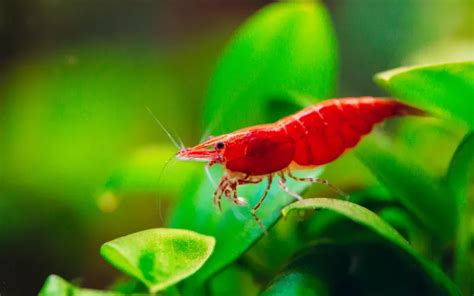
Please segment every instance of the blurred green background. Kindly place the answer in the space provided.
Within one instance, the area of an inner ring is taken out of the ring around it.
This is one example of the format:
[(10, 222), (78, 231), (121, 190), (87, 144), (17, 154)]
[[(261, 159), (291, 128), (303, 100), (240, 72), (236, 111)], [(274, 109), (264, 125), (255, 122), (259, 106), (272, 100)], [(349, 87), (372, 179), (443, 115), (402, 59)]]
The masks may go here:
[[(175, 150), (147, 111), (146, 106), (176, 135), (188, 145), (198, 143), (206, 128), (201, 121), (208, 82), (219, 55), (236, 29), (245, 19), (270, 1), (114, 1), (0, 0), (0, 295), (33, 295), (38, 291), (47, 275), (54, 273), (69, 279), (80, 279), (83, 286), (101, 289), (109, 285), (119, 273), (101, 259), (98, 250), (105, 241), (140, 230), (163, 225), (170, 207), (179, 195), (188, 175), (197, 165), (179, 162), (159, 178), (158, 172)], [(338, 45), (339, 75), (336, 96), (387, 95), (371, 81), (375, 73), (398, 66), (470, 59), (474, 57), (473, 2), (468, 0), (371, 0), (363, 1), (348, 0), (344, 1), (324, 1), (334, 26)], [(402, 154), (408, 143), (424, 152), (417, 160), (436, 174), (445, 171), (451, 154), (465, 132), (460, 128), (447, 126), (439, 122), (429, 122), (424, 127), (409, 121), (404, 125), (387, 125), (387, 130), (403, 135), (393, 148)], [(371, 183), (373, 178), (366, 170), (358, 169), (357, 177), (338, 174), (347, 170), (345, 163), (355, 163), (354, 157), (350, 154), (331, 165), (326, 178), (358, 189)], [(434, 139), (444, 144), (435, 152), (429, 148)]]

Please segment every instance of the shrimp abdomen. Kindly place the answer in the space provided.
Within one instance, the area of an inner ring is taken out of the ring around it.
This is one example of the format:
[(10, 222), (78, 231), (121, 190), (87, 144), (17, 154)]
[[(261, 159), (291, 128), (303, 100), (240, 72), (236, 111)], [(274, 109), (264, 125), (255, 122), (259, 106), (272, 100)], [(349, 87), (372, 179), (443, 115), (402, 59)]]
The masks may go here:
[(332, 99), (306, 108), (295, 114), (281, 120), (277, 123), (284, 128), (289, 136), (293, 139), (295, 152), (294, 160), (298, 165), (305, 166), (321, 165), (335, 160), (346, 150), (355, 146), (363, 136), (369, 133), (375, 124), (393, 116), (410, 115), (425, 115), (424, 111), (395, 100), (369, 97), (356, 98)]

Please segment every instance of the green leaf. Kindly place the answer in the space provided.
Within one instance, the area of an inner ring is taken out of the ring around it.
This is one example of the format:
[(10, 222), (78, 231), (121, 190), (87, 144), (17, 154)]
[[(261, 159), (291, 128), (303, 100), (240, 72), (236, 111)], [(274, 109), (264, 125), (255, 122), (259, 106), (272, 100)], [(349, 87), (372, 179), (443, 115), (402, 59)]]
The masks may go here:
[[(267, 236), (262, 237), (245, 255), (245, 260), (254, 266), (258, 266), (259, 276), (261, 277), (273, 274), (294, 254), (306, 246), (309, 240), (311, 241), (316, 237), (324, 236), (325, 238), (336, 239), (340, 237), (348, 238), (350, 231), (347, 231), (347, 225), (352, 224), (336, 213), (326, 211), (313, 214), (308, 212), (303, 215), (294, 215), (283, 220), (281, 218), (271, 230)], [(380, 190), (370, 190), (352, 192), (350, 196), (352, 202), (359, 202), (366, 199), (369, 195), (375, 195), (377, 205), (380, 204), (383, 194)], [(311, 187), (305, 192), (305, 196), (313, 196), (314, 189), (319, 188), (325, 188), (325, 186), (320, 186), (316, 185)], [(324, 175), (326, 178), (327, 172), (325, 169)], [(302, 219), (306, 223), (300, 223)]]
[[(44, 284), (39, 293), (39, 296), (119, 296), (126, 295), (121, 293), (109, 291), (103, 291), (88, 289), (82, 289), (76, 286), (71, 284), (59, 276), (55, 275), (50, 275), (46, 280)], [(133, 294), (138, 296), (140, 294)]]
[(459, 119), (465, 121), (472, 129), (474, 126), (474, 104), (471, 102), (474, 95), (474, 61), (469, 61), (465, 62), (451, 63), (399, 68), (375, 75), (375, 81), (390, 92), (393, 96), (401, 99), (418, 106), (435, 114), (440, 114)]
[(148, 289), (140, 280), (123, 275), (118, 277), (119, 278), (115, 278), (114, 282), (108, 286), (108, 289), (112, 291), (121, 293), (126, 294), (147, 293)]
[[(193, 291), (204, 283), (209, 277), (231, 263), (239, 257), (248, 249), (263, 235), (264, 231), (250, 214), (250, 208), (237, 206), (226, 200), (222, 201), (223, 212), (221, 213), (215, 208), (212, 202), (213, 193), (215, 189), (208, 179), (200, 174), (193, 178), (187, 187), (181, 202), (177, 205), (169, 225), (175, 228), (185, 228), (205, 234), (214, 236), (216, 240), (216, 247), (212, 255), (203, 267), (194, 275), (184, 282), (187, 291)], [(268, 229), (279, 219), (281, 209), (294, 199), (278, 186), (278, 178), (275, 178), (268, 196), (257, 213), (264, 227)], [(259, 185), (239, 186), (238, 195), (244, 197), (248, 200), (249, 207), (255, 205), (263, 194), (266, 186), (266, 180)], [(300, 192), (307, 187), (308, 183), (287, 180), (287, 185), (295, 192)], [(212, 172), (215, 179), (223, 173), (217, 166)], [(312, 176), (317, 175), (316, 171), (310, 171), (306, 173)]]
[[(346, 243), (320, 236), (316, 241), (309, 243), (303, 251), (296, 254), (294, 259), (280, 271), (262, 295), (380, 295), (390, 296), (409, 295), (425, 296), (446, 295), (445, 291), (433, 285), (431, 280), (419, 265), (408, 258), (404, 252), (380, 240), (380, 238), (364, 242), (349, 241)], [(345, 218), (346, 226), (350, 224), (360, 226), (357, 230), (357, 236), (366, 237), (368, 232), (375, 234), (370, 230)]]
[[(217, 274), (211, 279), (209, 287), (212, 292), (211, 294), (214, 295), (238, 296), (243, 295), (250, 296), (254, 295), (258, 295), (260, 288), (250, 272), (243, 267), (237, 264), (232, 264)], [(236, 283), (240, 283), (237, 286)]]
[(279, 275), (271, 282), (269, 287), (261, 294), (265, 296), (278, 295), (331, 295), (331, 287), (334, 280), (341, 276), (341, 270), (350, 263), (347, 255), (334, 251), (333, 246), (325, 245), (318, 245), (316, 246), (311, 246), (311, 251), (302, 254), (287, 265)]
[(470, 223), (471, 211), (469, 203), (469, 196), (473, 194), (468, 188), (473, 185), (474, 171), (474, 132), (471, 132), (465, 137), (456, 150), (452, 158), (450, 166), (447, 175), (448, 183), (455, 194), (459, 215), (459, 221), (456, 236), (454, 267), (454, 280), (461, 288), (465, 295), (472, 294), (474, 287), (470, 287), (470, 279), (473, 275), (470, 267), (469, 253), (471, 248), (470, 231), (469, 227)]
[(412, 246), (419, 252), (423, 254), (429, 252), (426, 249), (426, 235), (413, 219), (407, 212), (405, 209), (398, 207), (393, 206), (391, 207), (386, 207), (377, 213), (379, 216), (407, 238)]
[(227, 132), (253, 124), (271, 121), (298, 109), (302, 101), (309, 97), (315, 100), (327, 98), (333, 95), (335, 87), (337, 63), (336, 41), (327, 12), (319, 2), (307, 1), (278, 2), (267, 6), (251, 17), (238, 31), (226, 49), (217, 66), (211, 80), (204, 112), (204, 122), (213, 131), (217, 133)]
[(357, 155), (363, 162), (373, 173), (383, 185), (397, 197), (403, 205), (407, 208), (435, 234), (440, 237), (446, 239), (451, 239), (454, 234), (457, 218), (457, 213), (454, 200), (448, 190), (438, 182), (427, 172), (422, 168), (416, 165), (398, 157), (388, 148), (369, 141), (363, 141), (356, 151)]
[(326, 209), (334, 211), (352, 220), (357, 223), (367, 227), (395, 246), (402, 250), (416, 261), (430, 277), (434, 285), (438, 286), (442, 290), (447, 294), (452, 295), (456, 295), (460, 294), (456, 287), (444, 273), (435, 265), (419, 255), (403, 237), (393, 228), (374, 213), (367, 209), (356, 204), (345, 201), (335, 199), (319, 198), (312, 198), (297, 202), (285, 207), (282, 211), (283, 216), (286, 216), (289, 212), (297, 210), (318, 209)]
[(198, 270), (210, 256), (214, 249), (215, 241), (213, 237), (202, 235), (188, 230), (176, 229), (159, 228), (146, 230), (119, 238), (103, 244), (100, 251), (102, 256), (113, 265), (124, 272), (142, 281), (153, 293), (166, 288), (189, 276)]
[(371, 228), (377, 233), (391, 241), (397, 245), (404, 247), (410, 247), (409, 243), (393, 228), (374, 213), (367, 209), (356, 204), (336, 199), (320, 198), (312, 198), (310, 199), (306, 199), (302, 201), (296, 202), (284, 208), (282, 211), (283, 216), (285, 216), (290, 212), (296, 210), (321, 209), (329, 209), (341, 214), (359, 223)]

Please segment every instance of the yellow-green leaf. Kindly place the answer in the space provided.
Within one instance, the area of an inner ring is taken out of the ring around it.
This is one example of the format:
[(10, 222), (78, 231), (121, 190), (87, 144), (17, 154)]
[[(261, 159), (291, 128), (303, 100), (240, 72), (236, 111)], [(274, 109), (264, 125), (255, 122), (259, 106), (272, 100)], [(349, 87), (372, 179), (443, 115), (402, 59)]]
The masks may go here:
[[(104, 291), (88, 289), (83, 289), (76, 286), (68, 282), (59, 276), (53, 274), (48, 277), (39, 293), (39, 296), (123, 296), (126, 295), (121, 293), (110, 291)], [(137, 296), (140, 294), (133, 294)]]
[(214, 249), (215, 241), (213, 237), (199, 234), (193, 231), (178, 229), (157, 228), (147, 230), (132, 234), (113, 240), (102, 245), (100, 252), (103, 257), (113, 265), (124, 272), (140, 280), (149, 288), (151, 292), (162, 290), (172, 285), (189, 276), (198, 270), (210, 256)]

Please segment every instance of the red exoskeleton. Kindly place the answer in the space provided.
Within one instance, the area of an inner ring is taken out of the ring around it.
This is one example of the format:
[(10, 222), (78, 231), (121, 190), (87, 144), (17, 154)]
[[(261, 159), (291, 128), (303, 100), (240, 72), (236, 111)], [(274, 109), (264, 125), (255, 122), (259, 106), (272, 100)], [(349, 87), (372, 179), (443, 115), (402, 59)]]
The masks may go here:
[(225, 168), (225, 173), (217, 186), (213, 198), (214, 204), (220, 209), (221, 197), (225, 196), (238, 205), (246, 205), (245, 200), (237, 196), (237, 186), (245, 184), (254, 184), (268, 179), (266, 189), (259, 201), (251, 208), (251, 213), (259, 223), (261, 223), (256, 213), (268, 194), (274, 175), (280, 176), (279, 186), (297, 199), (302, 199), (299, 195), (290, 191), (284, 182), (289, 178), (301, 181), (323, 183), (342, 194), (342, 192), (322, 178), (301, 178), (293, 175), (293, 170), (309, 168), (326, 164), (335, 160), (345, 151), (353, 147), (360, 141), (361, 137), (369, 133), (375, 124), (393, 116), (408, 115), (424, 115), (423, 111), (395, 100), (369, 97), (354, 98), (332, 99), (311, 106), (271, 124), (257, 125), (212, 138), (194, 147), (181, 149), (177, 154), (178, 159), (187, 160), (204, 161), (208, 162), (207, 167), (217, 164), (222, 164)]

